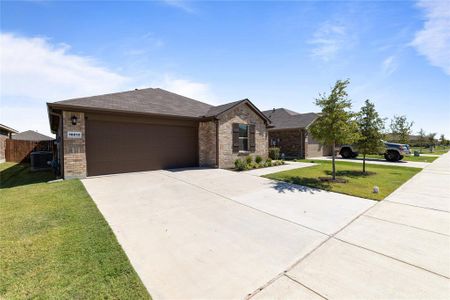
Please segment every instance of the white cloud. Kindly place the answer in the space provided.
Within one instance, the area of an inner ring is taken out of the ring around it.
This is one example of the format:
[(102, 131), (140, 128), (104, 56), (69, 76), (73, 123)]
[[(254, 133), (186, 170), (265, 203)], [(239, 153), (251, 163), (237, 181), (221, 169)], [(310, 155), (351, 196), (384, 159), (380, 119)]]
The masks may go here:
[(181, 95), (197, 100), (211, 104), (214, 104), (217, 100), (215, 96), (212, 92), (209, 85), (205, 83), (197, 82), (185, 79), (175, 78), (171, 76), (166, 74), (163, 79), (159, 84), (162, 88)]
[(328, 61), (332, 59), (336, 56), (339, 51), (348, 45), (350, 41), (348, 36), (346, 27), (340, 24), (335, 24), (327, 22), (320, 26), (318, 30), (313, 34), (313, 38), (307, 43), (314, 45), (314, 48), (311, 49), (312, 56), (317, 57), (324, 61)]
[(425, 20), (424, 27), (416, 33), (415, 37), (411, 44), (414, 46), (419, 53), (427, 58), (431, 65), (441, 68), (446, 74), (450, 75), (450, 1), (422, 1), (424, 0), (418, 2), (418, 6), (425, 11)]
[(66, 45), (53, 45), (47, 40), (43, 38), (29, 38), (7, 33), (0, 33), (1, 96), (19, 96), (48, 101), (61, 100), (67, 98), (109, 92), (122, 89), (128, 83), (129, 79), (98, 65), (93, 59), (69, 53), (70, 47)]
[(138, 87), (145, 88), (149, 85), (143, 85), (142, 82), (153, 82), (152, 87), (160, 87), (185, 96), (211, 103), (216, 99), (208, 84), (194, 81), (177, 76), (161, 75), (149, 72), (145, 78), (139, 76), (127, 77), (99, 65), (97, 61), (88, 57), (72, 54), (69, 46), (64, 44), (54, 45), (44, 38), (34, 38), (24, 37), (9, 33), (0, 33), (0, 122), (20, 131), (30, 130), (36, 130), (44, 134), (50, 134), (47, 112), (45, 103), (76, 97), (87, 96), (126, 90)]
[(93, 59), (69, 53), (70, 47), (64, 44), (54, 45), (44, 38), (38, 37), (32, 38), (24, 37), (9, 33), (0, 33), (0, 91), (1, 105), (0, 122), (21, 131), (32, 129), (45, 134), (50, 134), (45, 103), (69, 98), (117, 91), (126, 87), (130, 80), (123, 76), (98, 65)]
[(193, 13), (195, 12), (188, 1), (182, 0), (163, 0), (167, 5), (175, 7), (189, 13)]
[(388, 57), (383, 61), (382, 66), (382, 70), (385, 75), (389, 75), (396, 71), (397, 67), (398, 69), (398, 64), (394, 56), (393, 55)]

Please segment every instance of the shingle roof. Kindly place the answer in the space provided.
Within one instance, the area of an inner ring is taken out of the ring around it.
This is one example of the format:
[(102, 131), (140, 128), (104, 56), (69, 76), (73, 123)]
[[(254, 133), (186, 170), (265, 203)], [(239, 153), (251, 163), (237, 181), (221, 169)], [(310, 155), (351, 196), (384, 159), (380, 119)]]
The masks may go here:
[(270, 110), (262, 112), (270, 119), (274, 129), (287, 129), (306, 128), (316, 120), (320, 116), (316, 113), (306, 113), (302, 114), (283, 108), (276, 109)]
[(268, 120), (266, 116), (260, 111), (247, 99), (232, 102), (217, 106), (214, 106), (186, 97), (158, 88), (149, 88), (96, 96), (65, 100), (52, 103), (48, 103), (49, 107), (77, 107), (89, 109), (116, 111), (135, 113), (142, 113), (182, 117), (201, 118), (208, 118), (217, 116), (233, 107), (245, 102), (249, 105), (264, 119)]
[(81, 98), (66, 100), (55, 102), (49, 105), (55, 104), (65, 106), (72, 106), (95, 109), (114, 110), (129, 112), (136, 112), (176, 116), (191, 117), (197, 117), (205, 115), (212, 106), (208, 104), (167, 91), (157, 88), (142, 89), (96, 96)]
[(243, 99), (245, 100), (241, 100), (232, 102), (217, 106), (211, 107), (205, 115), (205, 117), (217, 116), (218, 115), (224, 112), (241, 103), (247, 101), (247, 99)]
[(29, 130), (13, 135), (11, 138), (11, 139), (16, 140), (22, 140), (39, 141), (43, 141), (54, 140), (54, 138), (41, 134), (35, 131)]

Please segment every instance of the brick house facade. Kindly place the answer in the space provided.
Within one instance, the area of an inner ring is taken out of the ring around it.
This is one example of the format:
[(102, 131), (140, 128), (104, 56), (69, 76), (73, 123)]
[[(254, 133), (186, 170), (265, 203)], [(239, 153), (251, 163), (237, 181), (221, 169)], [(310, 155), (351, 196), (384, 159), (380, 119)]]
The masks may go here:
[(264, 114), (271, 120), (273, 127), (269, 129), (269, 145), (281, 148), (280, 152), (284, 154), (286, 158), (305, 158), (322, 156), (327, 155), (331, 155), (331, 151), (330, 147), (325, 146), (316, 141), (307, 128), (320, 116), (314, 113), (301, 114), (282, 108), (265, 111)]
[[(243, 103), (217, 116), (217, 120), (213, 120), (206, 122), (200, 122), (199, 129), (199, 165), (203, 167), (209, 167), (230, 168), (234, 167), (235, 160), (247, 156), (260, 156), (264, 159), (268, 157), (268, 143), (267, 124), (265, 120), (258, 114), (247, 103)], [(233, 151), (233, 124), (240, 124), (251, 125), (255, 127), (254, 138), (255, 147), (246, 151)]]
[(51, 129), (57, 135), (58, 158), (62, 178), (83, 178), (89, 176), (127, 172), (186, 167), (208, 167), (229, 168), (234, 167), (234, 160), (247, 156), (260, 156), (264, 159), (268, 157), (268, 134), (267, 130), (270, 120), (247, 99), (225, 104), (220, 106), (213, 106), (159, 89), (141, 90), (48, 103)]

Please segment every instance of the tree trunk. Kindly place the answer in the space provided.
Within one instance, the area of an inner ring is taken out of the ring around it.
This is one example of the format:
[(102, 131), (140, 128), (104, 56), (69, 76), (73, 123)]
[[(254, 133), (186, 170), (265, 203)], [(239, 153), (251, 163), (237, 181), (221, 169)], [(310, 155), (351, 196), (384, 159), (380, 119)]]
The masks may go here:
[(335, 142), (333, 142), (332, 147), (332, 179), (334, 180), (336, 179), (336, 175), (335, 160)]
[(363, 173), (367, 172), (366, 171), (366, 154), (363, 154)]

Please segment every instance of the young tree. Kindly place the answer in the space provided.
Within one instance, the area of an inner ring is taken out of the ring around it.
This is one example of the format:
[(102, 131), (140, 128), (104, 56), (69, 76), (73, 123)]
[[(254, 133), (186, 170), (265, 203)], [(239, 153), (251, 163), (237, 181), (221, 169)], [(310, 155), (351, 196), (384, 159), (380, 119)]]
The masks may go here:
[(406, 116), (394, 116), (394, 117), (391, 121), (390, 127), (393, 135), (397, 137), (400, 143), (404, 144), (408, 144), (409, 142), (409, 136), (411, 133), (411, 129), (414, 123), (415, 122), (408, 122)]
[(423, 129), (419, 129), (421, 130), (418, 132), (419, 138), (418, 136), (418, 141), (420, 148), (420, 152), (424, 146), (426, 139), (426, 134), (424, 130)]
[(321, 113), (319, 118), (311, 125), (310, 130), (313, 137), (325, 145), (330, 145), (332, 148), (332, 179), (336, 180), (335, 151), (336, 145), (339, 144), (351, 143), (358, 139), (357, 125), (354, 119), (355, 114), (350, 111), (351, 107), (351, 100), (347, 98), (348, 96), (346, 89), (349, 83), (349, 80), (338, 80), (332, 89), (330, 95), (322, 94), (315, 100), (315, 104), (321, 108)]
[(359, 153), (363, 155), (363, 173), (367, 172), (366, 171), (366, 166), (365, 162), (367, 154), (375, 153), (379, 153), (383, 147), (383, 141), (382, 143), (384, 124), (384, 120), (380, 118), (378, 113), (375, 109), (375, 105), (368, 100), (366, 100), (364, 105), (358, 115), (356, 121), (358, 125), (358, 129), (360, 137), (356, 144), (359, 150)]
[(430, 152), (432, 152), (433, 148), (435, 145), (435, 139), (436, 133), (430, 133), (428, 136), (428, 141), (430, 145)]
[(445, 145), (446, 141), (445, 136), (446, 135), (442, 134), (440, 136), (440, 143), (441, 145)]

